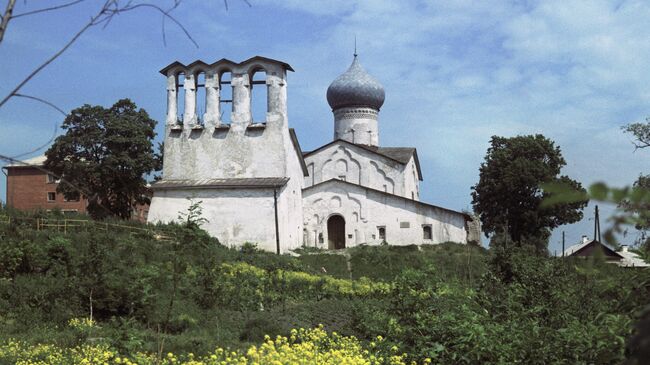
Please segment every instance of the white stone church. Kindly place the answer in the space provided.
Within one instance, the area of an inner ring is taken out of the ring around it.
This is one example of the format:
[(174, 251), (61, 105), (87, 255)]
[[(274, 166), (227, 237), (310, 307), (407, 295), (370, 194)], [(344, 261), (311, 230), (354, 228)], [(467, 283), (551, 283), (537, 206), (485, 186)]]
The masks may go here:
[[(283, 252), (303, 246), (338, 249), (364, 244), (379, 244), (385, 241), (392, 245), (431, 244), (450, 241), (460, 243), (480, 240), (480, 226), (467, 214), (419, 201), (419, 184), (423, 179), (416, 149), (412, 147), (382, 147), (379, 143), (378, 117), (385, 95), (382, 85), (362, 68), (356, 56), (347, 71), (334, 80), (327, 90), (327, 100), (334, 114), (334, 139), (312, 151), (302, 151), (293, 129), (289, 128), (287, 113), (287, 71), (294, 70), (284, 62), (258, 56), (239, 63), (223, 59), (209, 65), (199, 60), (188, 65), (175, 62), (160, 71), (167, 77), (167, 114), (164, 144), (163, 178), (152, 186), (154, 192), (148, 218), (150, 222), (176, 220), (180, 212), (186, 212), (192, 200), (202, 201), (203, 215), (209, 222), (202, 227), (226, 245), (235, 246), (251, 241), (265, 250)], [(255, 97), (266, 98), (267, 113), (254, 121), (251, 105)]]

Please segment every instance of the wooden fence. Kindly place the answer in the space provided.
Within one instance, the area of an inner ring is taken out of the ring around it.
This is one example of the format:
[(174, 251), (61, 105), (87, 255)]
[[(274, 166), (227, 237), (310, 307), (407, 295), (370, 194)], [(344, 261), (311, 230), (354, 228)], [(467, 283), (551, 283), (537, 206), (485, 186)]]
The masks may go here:
[(66, 234), (70, 232), (81, 231), (87, 231), (91, 228), (108, 232), (112, 230), (119, 231), (127, 231), (131, 233), (149, 233), (155, 238), (161, 240), (171, 240), (171, 238), (163, 232), (157, 231), (151, 228), (146, 228), (114, 223), (101, 222), (92, 220), (74, 219), (32, 218), (34, 217), (13, 217), (0, 215), (0, 224), (5, 224), (9, 225), (13, 223), (29, 226), (39, 231), (46, 230), (50, 230), (60, 232)]

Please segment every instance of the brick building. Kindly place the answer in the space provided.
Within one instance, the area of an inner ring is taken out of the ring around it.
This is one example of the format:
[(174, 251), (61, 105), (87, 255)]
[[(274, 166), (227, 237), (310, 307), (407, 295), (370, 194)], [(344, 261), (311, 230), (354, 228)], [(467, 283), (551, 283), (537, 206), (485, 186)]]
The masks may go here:
[[(82, 195), (74, 199), (67, 200), (62, 194), (57, 192), (59, 181), (52, 175), (43, 170), (43, 166), (46, 159), (44, 155), (25, 160), (21, 163), (15, 163), (3, 167), (6, 177), (6, 200), (7, 206), (26, 211), (59, 209), (64, 213), (86, 213), (87, 199)], [(138, 205), (134, 208), (133, 219), (146, 222), (149, 205)]]

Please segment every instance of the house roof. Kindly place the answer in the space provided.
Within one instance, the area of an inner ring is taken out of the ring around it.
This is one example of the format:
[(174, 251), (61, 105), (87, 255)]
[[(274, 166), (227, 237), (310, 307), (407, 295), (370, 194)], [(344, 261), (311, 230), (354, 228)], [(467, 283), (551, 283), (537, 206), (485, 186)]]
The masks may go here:
[(372, 152), (395, 162), (405, 165), (409, 162), (412, 155), (414, 159), (419, 180), (422, 181), (423, 179), (419, 161), (417, 154), (417, 149), (413, 147), (385, 147), (367, 146), (353, 143), (340, 139), (339, 138), (314, 150), (303, 152), (303, 156), (306, 157), (337, 143), (340, 143), (355, 147)]
[(582, 243), (571, 246), (564, 251), (564, 256), (577, 256), (581, 252), (588, 249), (591, 246), (598, 243), (606, 252), (609, 256), (618, 258), (620, 260), (612, 262), (622, 267), (650, 267), (650, 264), (643, 260), (640, 256), (635, 253), (621, 250), (617, 251), (610, 246), (596, 240), (592, 240), (587, 242)]
[(262, 178), (229, 178), (207, 179), (192, 180), (188, 179), (178, 179), (160, 180), (152, 183), (151, 188), (155, 190), (158, 189), (199, 189), (210, 188), (217, 189), (240, 188), (278, 188), (284, 186), (289, 181), (289, 177), (264, 177)]
[(469, 214), (457, 211), (450, 209), (427, 203), (407, 198), (399, 195), (393, 194), (383, 191), (361, 185), (356, 184), (346, 181), (334, 178), (320, 182), (309, 187), (303, 189), (303, 191), (307, 191), (316, 187), (327, 184), (342, 185), (350, 186), (374, 192), (382, 195), (396, 198), (413, 203), (417, 205), (443, 210), (448, 212), (462, 215), (466, 220), (474, 220)]
[(47, 159), (45, 155), (39, 155), (41, 156), (32, 157), (32, 158), (20, 161), (15, 161), (5, 166), (5, 168), (14, 168), (29, 167), (36, 166), (40, 167), (43, 166), (46, 160)]
[(590, 241), (578, 244), (571, 246), (564, 251), (564, 256), (575, 256), (587, 249), (589, 247), (595, 245), (599, 245), (603, 247), (606, 252), (610, 254), (610, 256), (617, 256), (620, 258), (624, 258), (615, 249), (608, 245), (598, 241), (594, 239)]
[(635, 253), (627, 251), (618, 251), (617, 253), (624, 258), (619, 262), (619, 266), (628, 267), (650, 267), (650, 264), (643, 260), (640, 256)]

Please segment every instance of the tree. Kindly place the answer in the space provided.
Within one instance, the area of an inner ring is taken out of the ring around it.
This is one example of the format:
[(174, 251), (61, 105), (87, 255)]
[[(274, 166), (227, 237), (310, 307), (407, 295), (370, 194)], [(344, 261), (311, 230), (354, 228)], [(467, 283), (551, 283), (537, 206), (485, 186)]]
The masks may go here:
[(563, 224), (576, 222), (582, 218), (582, 210), (587, 204), (586, 200), (542, 206), (542, 201), (549, 195), (540, 186), (544, 183), (555, 183), (564, 185), (586, 194), (580, 183), (565, 176), (559, 176), (561, 168), (566, 164), (559, 147), (555, 146), (554, 142), (539, 134), (509, 138), (493, 136), (484, 161), (481, 165), (479, 182), (472, 189), (472, 202), (474, 209), (479, 215), (485, 234), (498, 233), (510, 238), (498, 242), (507, 242), (511, 240), (518, 246), (526, 242), (535, 246), (539, 250), (545, 250), (551, 229)]
[(639, 122), (631, 123), (622, 127), (624, 132), (633, 134), (635, 141), (632, 142), (636, 149), (641, 149), (645, 148), (650, 147), (650, 118), (646, 118), (646, 123)]
[[(640, 231), (641, 235), (637, 243), (641, 254), (646, 257), (650, 257), (650, 237), (647, 236), (647, 233), (650, 229), (650, 204), (645, 201), (633, 201), (630, 199), (625, 199), (618, 205), (625, 211), (631, 214), (635, 219), (634, 225), (636, 229)], [(630, 133), (635, 137), (633, 143), (636, 149), (641, 149), (650, 147), (650, 118), (647, 118), (645, 123), (637, 122), (623, 126), (624, 133)], [(650, 175), (640, 175), (633, 185), (633, 189), (650, 191)]]
[(130, 218), (133, 204), (147, 202), (145, 175), (160, 168), (159, 158), (154, 153), (152, 141), (155, 135), (154, 128), (157, 122), (150, 118), (145, 110), (138, 109), (130, 99), (121, 99), (108, 109), (101, 106), (85, 105), (72, 111), (65, 119), (62, 126), (66, 133), (58, 137), (46, 153), (47, 160), (44, 167), (56, 175), (65, 179), (58, 187), (57, 191), (64, 194), (67, 199), (75, 199), (82, 193), (88, 200), (88, 213), (97, 220), (111, 215), (126, 219)]

